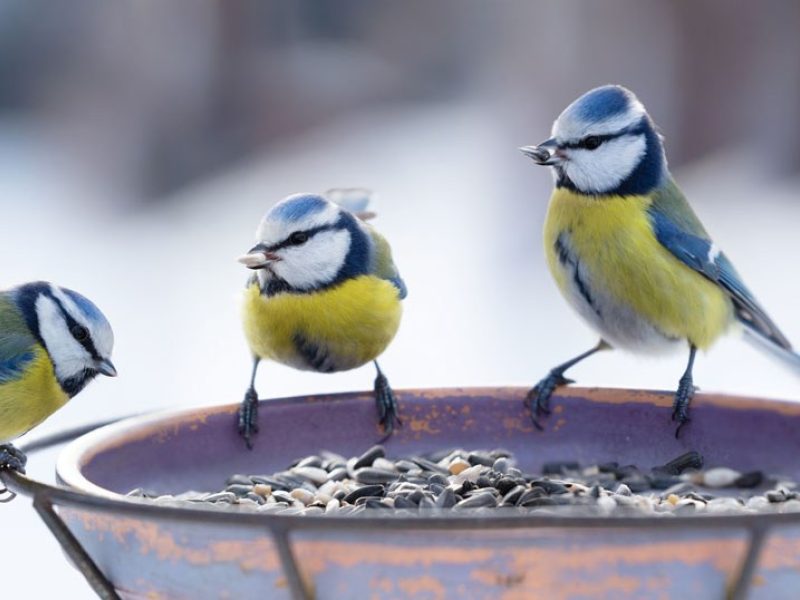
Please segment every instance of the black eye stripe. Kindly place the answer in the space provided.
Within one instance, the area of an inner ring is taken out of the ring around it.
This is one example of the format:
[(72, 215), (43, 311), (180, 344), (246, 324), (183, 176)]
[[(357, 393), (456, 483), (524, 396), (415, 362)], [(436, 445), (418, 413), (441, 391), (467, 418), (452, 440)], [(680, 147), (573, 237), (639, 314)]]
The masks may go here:
[(588, 136), (576, 142), (568, 142), (562, 146), (566, 148), (577, 149), (590, 149), (586, 142), (591, 139), (597, 140), (597, 144), (594, 148), (609, 140), (617, 138), (628, 133), (623, 131), (622, 133), (602, 135), (594, 135)]
[[(71, 335), (74, 329), (79, 327), (80, 328), (87, 329), (79, 323), (68, 313), (59, 299), (50, 293), (46, 293), (47, 296), (53, 300), (64, 318)], [(77, 340), (87, 351), (94, 360), (101, 360), (90, 334), (84, 340)]]
[(317, 234), (326, 231), (333, 230), (335, 225), (326, 225), (304, 230), (293, 232), (289, 237), (278, 243), (265, 248), (268, 251), (275, 251), (287, 247), (298, 245), (291, 240), (292, 236), (298, 233), (303, 233), (307, 235), (307, 240), (309, 240)]
[(567, 142), (560, 144), (560, 147), (572, 149), (585, 149), (586, 147), (585, 143), (588, 138), (596, 138), (599, 142), (598, 146), (608, 141), (627, 135), (636, 135), (645, 133), (644, 124), (640, 122), (634, 125), (613, 133), (593, 135), (588, 135), (579, 140)]

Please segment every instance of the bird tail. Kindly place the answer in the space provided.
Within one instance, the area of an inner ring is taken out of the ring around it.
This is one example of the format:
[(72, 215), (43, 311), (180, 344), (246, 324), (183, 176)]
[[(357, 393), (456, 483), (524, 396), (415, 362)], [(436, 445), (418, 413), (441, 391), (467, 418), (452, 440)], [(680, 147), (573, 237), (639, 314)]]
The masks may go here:
[(744, 321), (744, 337), (746, 341), (756, 348), (780, 360), (786, 366), (800, 376), (800, 355), (793, 348), (780, 345), (773, 340), (767, 337)]
[(331, 201), (353, 214), (360, 219), (365, 221), (373, 218), (378, 215), (374, 212), (368, 210), (369, 205), (374, 196), (373, 191), (363, 188), (334, 188), (327, 191), (322, 195), (328, 200)]

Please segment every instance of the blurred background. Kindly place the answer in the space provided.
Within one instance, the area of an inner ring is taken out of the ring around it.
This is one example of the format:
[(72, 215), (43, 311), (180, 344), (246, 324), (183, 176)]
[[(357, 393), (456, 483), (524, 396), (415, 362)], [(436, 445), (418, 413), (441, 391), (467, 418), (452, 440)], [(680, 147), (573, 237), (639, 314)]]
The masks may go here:
[[(776, 0), (732, 6), (724, 0), (563, 2), (451, 0), (338, 0), (324, 3), (307, 0), (186, 0), (121, 2), (0, 0), (0, 228), (5, 245), (2, 285), (46, 278), (85, 293), (101, 307), (115, 327), (118, 380), (99, 380), (32, 434), (39, 435), (98, 419), (160, 409), (240, 401), (251, 365), (239, 327), (237, 297), (248, 274), (234, 259), (251, 246), (257, 222), (272, 204), (289, 194), (363, 185), (377, 191), (377, 226), (387, 235), (410, 291), (400, 333), (381, 361), (394, 387), (533, 384), (553, 365), (593, 345), (595, 338), (562, 301), (544, 266), (540, 234), (551, 186), (550, 175), (520, 154), (516, 147), (544, 140), (557, 114), (578, 95), (597, 85), (620, 82), (636, 92), (664, 133), (672, 169), (700, 216), (791, 340), (800, 343), (798, 256), (800, 249), (800, 3)], [(5, 543), (2, 593), (7, 597), (90, 598), (89, 589), (71, 568), (25, 498), (0, 507), (0, 525)], [(800, 379), (756, 353), (733, 336), (699, 359), (695, 378), (702, 389), (800, 399)], [(654, 361), (608, 352), (570, 372), (583, 384), (672, 389), (684, 370), (684, 355)], [(262, 397), (370, 388), (372, 368), (330, 376), (301, 373), (268, 363), (261, 369), (258, 387)], [(33, 457), (29, 471), (38, 478), (52, 477), (54, 453)]]

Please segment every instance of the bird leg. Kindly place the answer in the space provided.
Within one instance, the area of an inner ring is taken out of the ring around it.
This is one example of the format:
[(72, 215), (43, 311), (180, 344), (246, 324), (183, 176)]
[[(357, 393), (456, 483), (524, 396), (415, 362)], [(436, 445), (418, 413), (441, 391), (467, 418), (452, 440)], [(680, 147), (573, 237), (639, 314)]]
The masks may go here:
[(402, 426), (402, 423), (398, 416), (398, 405), (393, 390), (392, 390), (386, 377), (381, 370), (377, 361), (373, 361), (377, 370), (377, 375), (374, 384), (375, 399), (378, 411), (379, 419), (379, 423), (385, 432), (385, 436), (382, 441), (386, 440), (392, 435), (395, 425)]
[(258, 396), (255, 387), (255, 381), (257, 370), (260, 360), (258, 357), (254, 357), (253, 368), (249, 387), (240, 406), (238, 413), (238, 430), (240, 435), (244, 438), (247, 448), (251, 450), (253, 447), (252, 436), (259, 432), (258, 421)]
[(0, 468), (12, 469), (24, 474), (25, 472), (25, 466), (27, 462), (27, 458), (25, 454), (11, 444), (2, 444), (0, 447)]
[[(25, 454), (11, 444), (2, 444), (0, 447), (0, 469), (13, 469), (25, 475), (25, 466), (27, 462), (27, 458)], [(17, 495), (4, 487), (0, 487), (0, 503), (7, 503), (13, 500)]]
[(534, 425), (539, 430), (544, 429), (538, 419), (550, 414), (549, 402), (552, 395), (557, 387), (574, 383), (574, 381), (564, 376), (566, 370), (585, 359), (600, 351), (611, 348), (602, 338), (595, 347), (564, 363), (553, 368), (546, 377), (539, 381), (526, 395), (525, 404), (531, 411), (531, 418)]
[(689, 406), (696, 390), (696, 388), (693, 383), (693, 376), (692, 372), (697, 349), (693, 344), (690, 348), (689, 361), (685, 372), (679, 382), (679, 386), (674, 397), (673, 405), (672, 420), (679, 422), (675, 432), (676, 440), (682, 429), (690, 420), (688, 416)]

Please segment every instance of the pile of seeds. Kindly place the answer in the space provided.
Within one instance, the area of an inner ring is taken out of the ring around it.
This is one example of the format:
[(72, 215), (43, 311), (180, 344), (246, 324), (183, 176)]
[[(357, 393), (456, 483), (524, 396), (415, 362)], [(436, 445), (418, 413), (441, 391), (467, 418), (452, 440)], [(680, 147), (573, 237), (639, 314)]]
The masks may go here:
[(522, 473), (510, 453), (502, 450), (482, 451), (451, 450), (391, 460), (387, 458), (383, 446), (374, 446), (360, 456), (347, 459), (330, 451), (298, 460), (286, 470), (269, 475), (232, 475), (223, 490), (216, 492), (188, 492), (177, 495), (156, 495), (137, 488), (128, 495), (167, 504), (204, 503), (213, 507), (295, 515), (351, 515), (383, 511), (387, 514), (435, 514), (444, 510), (510, 513), (562, 514), (566, 511), (606, 515), (631, 514), (664, 515), (731, 512), (800, 511), (800, 498), (794, 482), (757, 471), (742, 473), (724, 466), (703, 470), (703, 459), (697, 452), (689, 452), (663, 465), (648, 469), (611, 463), (582, 466), (575, 462), (546, 463), (538, 474)]

